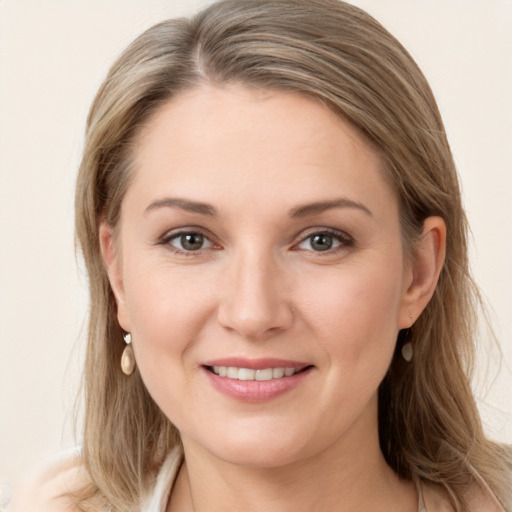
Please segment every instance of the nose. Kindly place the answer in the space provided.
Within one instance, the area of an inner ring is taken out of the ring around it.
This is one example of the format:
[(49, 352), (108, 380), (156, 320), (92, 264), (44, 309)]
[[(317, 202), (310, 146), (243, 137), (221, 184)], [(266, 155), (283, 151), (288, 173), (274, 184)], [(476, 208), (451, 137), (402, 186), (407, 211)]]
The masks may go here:
[(224, 288), (218, 310), (218, 322), (225, 328), (243, 337), (254, 341), (265, 340), (289, 328), (293, 321), (293, 310), (287, 291), (285, 271), (272, 256), (258, 254), (248, 251), (243, 254), (239, 254), (233, 258), (223, 280)]

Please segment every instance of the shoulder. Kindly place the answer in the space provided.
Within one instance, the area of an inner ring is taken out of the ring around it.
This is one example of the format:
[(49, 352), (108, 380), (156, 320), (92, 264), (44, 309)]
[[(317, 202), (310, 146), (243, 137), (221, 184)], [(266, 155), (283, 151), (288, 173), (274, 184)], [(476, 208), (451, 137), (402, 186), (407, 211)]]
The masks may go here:
[(20, 485), (14, 490), (13, 501), (7, 512), (76, 512), (77, 510), (68, 494), (79, 489), (88, 483), (87, 473), (82, 462), (79, 449), (73, 449), (52, 458), (41, 465)]
[(422, 484), (425, 508), (426, 512), (455, 512), (451, 505), (449, 498), (445, 490), (440, 486), (423, 482)]
[(469, 512), (506, 512), (504, 507), (499, 502), (492, 490), (484, 483), (480, 484), (476, 484), (472, 485), (468, 492), (466, 497), (468, 504)]
[[(467, 512), (507, 512), (499, 503), (492, 491), (487, 487), (482, 487), (475, 483), (470, 488), (466, 494), (467, 508)], [(456, 512), (451, 504), (447, 491), (439, 486), (427, 484), (423, 484), (424, 498), (427, 512)]]

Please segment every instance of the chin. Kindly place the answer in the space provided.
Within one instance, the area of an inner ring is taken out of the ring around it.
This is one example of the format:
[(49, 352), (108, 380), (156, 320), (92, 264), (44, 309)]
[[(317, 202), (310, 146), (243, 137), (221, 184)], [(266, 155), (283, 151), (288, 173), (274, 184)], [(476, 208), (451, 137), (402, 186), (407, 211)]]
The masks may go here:
[(291, 433), (279, 429), (266, 437), (261, 430), (258, 436), (227, 434), (216, 442), (212, 442), (213, 438), (208, 439), (208, 443), (202, 444), (203, 448), (210, 452), (213, 456), (229, 463), (246, 467), (263, 468), (282, 467), (308, 457), (321, 450), (313, 440), (291, 435)]
[(287, 449), (282, 449), (266, 446), (263, 450), (261, 443), (259, 446), (243, 447), (233, 447), (230, 451), (213, 454), (231, 464), (247, 467), (260, 468), (273, 468), (282, 467), (296, 462), (302, 458), (300, 454), (295, 450), (291, 451)]

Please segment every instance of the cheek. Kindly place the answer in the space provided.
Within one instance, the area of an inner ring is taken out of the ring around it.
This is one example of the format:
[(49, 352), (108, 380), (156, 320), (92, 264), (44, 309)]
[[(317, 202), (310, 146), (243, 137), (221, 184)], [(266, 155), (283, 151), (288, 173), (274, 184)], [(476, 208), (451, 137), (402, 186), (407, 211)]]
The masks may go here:
[(189, 390), (188, 378), (195, 373), (193, 360), (188, 356), (203, 327), (210, 310), (210, 302), (205, 294), (200, 291), (201, 284), (197, 279), (191, 278), (186, 279), (178, 272), (171, 272), (160, 267), (141, 269), (131, 275), (137, 276), (126, 288), (127, 304), (132, 326), (133, 345), (137, 365), (143, 381), (151, 396), (168, 417), (176, 420), (187, 416), (186, 403), (193, 403)]
[(398, 329), (397, 325), (401, 299), (401, 271), (394, 272), (392, 266), (388, 268), (388, 272), (383, 272), (382, 268), (366, 266), (364, 272), (357, 272), (355, 268), (345, 273), (339, 272), (336, 278), (332, 277), (325, 293), (319, 294), (318, 287), (310, 286), (308, 292), (312, 298), (303, 310), (308, 310), (306, 320), (308, 329), (319, 346), (321, 355), (320, 366), (325, 370), (326, 380), (329, 384), (319, 391), (316, 399), (323, 410), (328, 411), (330, 435), (335, 436), (354, 421), (375, 397), (377, 390), (389, 367), (394, 353)]
[(304, 312), (305, 320), (315, 331), (328, 353), (340, 359), (340, 364), (354, 368), (358, 363), (380, 367), (383, 357), (386, 362), (393, 352), (398, 330), (398, 323), (402, 294), (402, 267), (395, 260), (386, 265), (362, 265), (358, 267), (340, 269), (325, 277), (325, 281), (307, 282), (300, 295), (308, 298), (301, 308)]
[(162, 265), (151, 265), (144, 268), (132, 268), (126, 275), (137, 276), (128, 281), (125, 289), (127, 310), (133, 329), (134, 348), (139, 366), (148, 375), (160, 368), (175, 364), (187, 350), (192, 340), (196, 339), (208, 317), (213, 305), (208, 293), (205, 292), (204, 279), (200, 279), (198, 273), (172, 270)]

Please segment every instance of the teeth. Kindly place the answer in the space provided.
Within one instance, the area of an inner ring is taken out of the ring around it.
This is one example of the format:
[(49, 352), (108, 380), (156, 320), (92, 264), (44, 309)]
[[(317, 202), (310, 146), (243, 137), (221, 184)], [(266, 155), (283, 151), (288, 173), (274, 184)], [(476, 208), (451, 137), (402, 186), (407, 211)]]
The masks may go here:
[(255, 375), (256, 380), (261, 381), (267, 381), (272, 379), (273, 377), (273, 369), (269, 368), (267, 369), (261, 369), (256, 371), (256, 377)]
[(238, 369), (238, 379), (247, 381), (255, 379), (255, 375), (256, 371), (252, 369), (251, 369), (242, 368)]
[(282, 378), (285, 374), (285, 369), (283, 368), (274, 368), (273, 371), (273, 378)]
[(222, 377), (246, 381), (266, 381), (294, 375), (298, 370), (288, 367), (282, 367), (262, 369), (256, 370), (245, 368), (218, 366), (213, 366), (213, 372)]
[(238, 379), (239, 373), (239, 369), (235, 367), (228, 367), (227, 370), (227, 377), (233, 379)]

